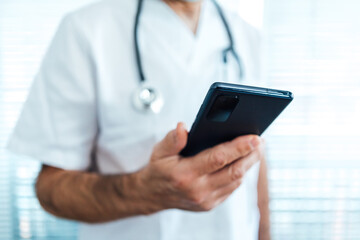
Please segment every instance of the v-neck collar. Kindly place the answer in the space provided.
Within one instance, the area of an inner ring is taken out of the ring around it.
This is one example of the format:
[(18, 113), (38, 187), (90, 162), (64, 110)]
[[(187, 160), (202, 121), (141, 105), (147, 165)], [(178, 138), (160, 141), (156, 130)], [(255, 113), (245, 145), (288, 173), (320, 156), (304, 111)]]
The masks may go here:
[(189, 36), (191, 38), (195, 41), (200, 38), (203, 26), (204, 19), (205, 17), (207, 4), (208, 0), (203, 0), (200, 11), (200, 14), (196, 31), (196, 33), (192, 32), (192, 30), (186, 24), (182, 18), (168, 5), (163, 1), (162, 0), (158, 0), (156, 1), (160, 1), (163, 6), (166, 10), (179, 24)]
[[(213, 29), (209, 24), (214, 21), (212, 3), (208, 0), (203, 0), (203, 4), (201, 7), (201, 11), (199, 19), (197, 34), (195, 35), (185, 23), (174, 11), (171, 7), (161, 0), (148, 0), (153, 7), (151, 12), (144, 9), (144, 19), (148, 18), (150, 21), (146, 23), (144, 22), (140, 24), (140, 28), (144, 27), (148, 24), (148, 29), (152, 28), (154, 33), (159, 33), (164, 37), (158, 36), (160, 41), (171, 41), (163, 44), (164, 50), (170, 52), (166, 55), (172, 58), (174, 62), (178, 63), (178, 66), (182, 68), (184, 72), (195, 73), (198, 66), (197, 61), (202, 57), (204, 52), (207, 53), (208, 49), (208, 43), (215, 40), (208, 38), (212, 35), (210, 33)], [(173, 24), (170, 28), (168, 24), (162, 25), (166, 28), (160, 27), (166, 19)], [(155, 16), (157, 14), (160, 16)]]

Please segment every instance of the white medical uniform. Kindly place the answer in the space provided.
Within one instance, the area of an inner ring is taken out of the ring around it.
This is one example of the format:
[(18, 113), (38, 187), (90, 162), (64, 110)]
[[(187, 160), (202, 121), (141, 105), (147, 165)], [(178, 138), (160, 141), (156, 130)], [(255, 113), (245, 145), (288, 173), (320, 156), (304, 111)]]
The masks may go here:
[[(34, 82), (20, 118), (9, 143), (9, 147), (12, 151), (33, 157), (45, 164), (65, 169), (87, 171), (94, 155), (99, 174), (117, 174), (134, 172), (146, 165), (155, 143), (162, 139), (167, 132), (175, 128), (177, 122), (183, 121), (190, 127), (210, 85), (216, 81), (228, 81), (241, 83), (239, 79), (239, 70), (233, 57), (229, 54), (230, 63), (226, 65), (228, 78), (224, 80), (224, 65), (222, 61), (222, 51), (230, 44), (223, 24), (212, 2), (205, 0), (203, 5), (196, 37), (178, 16), (161, 0), (145, 0), (139, 27), (139, 42), (144, 70), (149, 84), (156, 87), (164, 96), (165, 104), (161, 113), (157, 115), (146, 114), (137, 111), (133, 108), (131, 95), (139, 85), (139, 79), (134, 52), (133, 28), (137, 2), (133, 0), (107, 0), (91, 5), (70, 14), (64, 18), (50, 46)], [(244, 183), (224, 203), (209, 212), (196, 213), (174, 209), (163, 211), (147, 216), (137, 216), (102, 224), (81, 224), (79, 234), (80, 240), (93, 240), (97, 239), (116, 240), (257, 240), (259, 215), (257, 205), (257, 194), (258, 164), (247, 172)], [(259, 38), (257, 32), (230, 11), (225, 12), (234, 36), (237, 51), (242, 59), (245, 70), (245, 79), (242, 83), (252, 83), (259, 78)]]

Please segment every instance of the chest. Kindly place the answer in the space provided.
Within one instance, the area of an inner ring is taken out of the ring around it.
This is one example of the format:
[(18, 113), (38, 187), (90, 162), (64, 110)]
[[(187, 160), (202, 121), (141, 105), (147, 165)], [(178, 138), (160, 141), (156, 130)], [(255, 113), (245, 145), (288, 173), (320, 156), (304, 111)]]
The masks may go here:
[[(119, 16), (108, 26), (97, 33), (96, 49), (95, 53), (97, 81), (96, 91), (97, 99), (98, 119), (101, 130), (101, 137), (120, 146), (138, 142), (142, 139), (153, 139), (153, 142), (159, 141), (167, 132), (175, 127), (177, 122), (182, 121), (190, 128), (198, 110), (211, 84), (216, 81), (222, 81), (239, 82), (238, 76), (239, 70), (232, 57), (226, 66), (222, 61), (222, 52), (228, 45), (229, 41), (221, 21), (209, 13), (204, 13), (200, 21), (198, 36), (192, 36), (179, 19), (161, 6), (152, 6), (150, 11), (144, 11), (139, 27), (139, 45), (141, 61), (146, 78), (147, 84), (153, 87), (162, 94), (164, 101), (163, 110), (158, 114), (147, 114), (136, 110), (133, 105), (133, 95), (140, 83), (134, 48), (133, 29), (133, 24), (117, 24), (128, 20)], [(226, 71), (226, 80), (224, 77)]]

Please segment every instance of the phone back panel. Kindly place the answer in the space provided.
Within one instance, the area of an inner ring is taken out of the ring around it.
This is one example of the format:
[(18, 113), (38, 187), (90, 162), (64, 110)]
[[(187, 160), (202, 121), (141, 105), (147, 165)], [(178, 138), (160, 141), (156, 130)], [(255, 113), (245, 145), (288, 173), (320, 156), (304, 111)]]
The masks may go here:
[[(201, 107), (189, 133), (187, 145), (180, 154), (183, 156), (189, 156), (197, 154), (201, 151), (219, 144), (233, 139), (242, 135), (252, 134), (261, 135), (286, 107), (293, 100), (292, 93), (285, 91), (253, 87), (222, 83), (214, 83), (211, 87)], [(227, 114), (219, 114), (220, 118), (213, 114), (213, 108), (218, 98), (226, 96), (237, 100), (229, 101), (233, 108), (232, 112)]]

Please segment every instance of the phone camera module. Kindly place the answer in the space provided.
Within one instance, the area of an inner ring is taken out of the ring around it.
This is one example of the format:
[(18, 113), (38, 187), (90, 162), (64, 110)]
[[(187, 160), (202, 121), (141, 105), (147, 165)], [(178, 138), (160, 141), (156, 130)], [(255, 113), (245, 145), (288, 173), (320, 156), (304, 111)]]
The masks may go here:
[(229, 96), (221, 95), (217, 97), (212, 105), (210, 110), (207, 115), (207, 119), (211, 121), (218, 122), (226, 122), (237, 105), (239, 101), (238, 97), (236, 95), (232, 96)]

